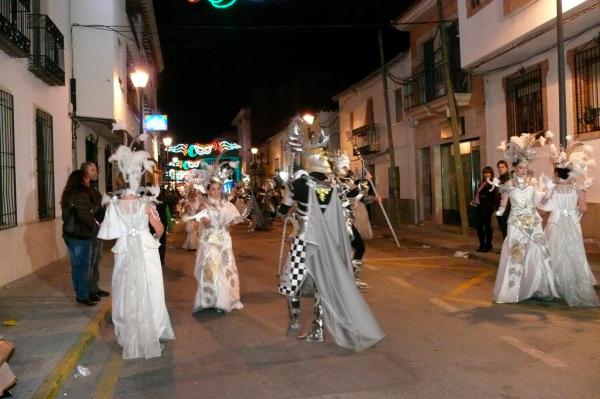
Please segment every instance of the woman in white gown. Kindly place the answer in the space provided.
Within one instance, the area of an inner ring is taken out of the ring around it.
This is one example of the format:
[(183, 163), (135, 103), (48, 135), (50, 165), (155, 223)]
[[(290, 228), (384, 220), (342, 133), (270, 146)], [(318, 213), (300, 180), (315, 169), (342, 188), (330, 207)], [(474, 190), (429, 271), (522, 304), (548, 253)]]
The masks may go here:
[[(161, 264), (158, 249), (159, 245), (158, 238), (165, 231), (150, 197), (134, 195), (139, 185), (139, 177), (133, 174), (141, 174), (141, 164), (138, 170), (133, 171), (135, 160), (121, 169), (124, 175), (128, 177), (130, 188), (124, 197), (111, 199), (108, 205), (106, 215), (97, 237), (106, 240), (118, 239), (112, 250), (115, 255), (115, 259), (112, 280), (112, 318), (118, 343), (123, 347), (123, 358), (128, 359), (157, 357), (161, 355), (161, 345), (159, 340), (170, 340), (175, 339), (165, 302)], [(130, 158), (145, 154), (146, 161), (150, 156), (144, 151), (131, 152), (127, 147), (121, 146), (111, 158), (119, 160), (119, 167)], [(156, 233), (153, 237), (148, 229), (151, 224)]]
[[(190, 218), (185, 224), (186, 236), (183, 245), (183, 249), (192, 250), (196, 250), (198, 246), (199, 228), (198, 221)], [(192, 189), (189, 193), (187, 198), (184, 204), (183, 212), (189, 216), (194, 215), (199, 211), (200, 207), (200, 200), (198, 192), (196, 190)]]
[[(580, 221), (583, 212), (587, 210), (585, 199), (585, 190), (591, 186), (591, 181), (586, 174), (595, 163), (593, 159), (593, 150), (579, 143), (574, 143), (567, 137), (569, 145), (565, 151), (559, 151), (555, 146), (551, 145), (551, 154), (555, 167), (555, 177), (553, 182), (549, 178), (544, 179), (547, 190), (547, 201), (543, 205), (543, 210), (550, 212), (545, 231), (548, 239), (554, 273), (558, 290), (569, 306), (598, 307), (599, 301), (594, 289), (597, 283), (591, 271), (586, 256)], [(583, 184), (579, 184), (578, 178), (583, 178)]]
[(521, 159), (516, 162), (514, 177), (501, 186), (502, 196), (501, 206), (496, 214), (502, 216), (508, 199), (512, 205), (508, 220), (508, 232), (502, 248), (501, 256), (494, 289), (494, 300), (498, 303), (516, 303), (532, 297), (549, 300), (559, 296), (554, 283), (554, 274), (551, 267), (550, 253), (546, 237), (542, 228), (542, 220), (536, 208), (544, 196), (544, 192), (538, 192), (528, 176), (528, 165), (527, 160)]
[(232, 246), (231, 236), (228, 230), (230, 225), (240, 223), (243, 219), (235, 206), (228, 201), (221, 198), (221, 182), (213, 179), (208, 188), (208, 196), (201, 206), (201, 211), (192, 217), (203, 224), (199, 241), (194, 273), (198, 284), (193, 307), (193, 312), (208, 308), (214, 308), (221, 311), (228, 312), (234, 309), (240, 309), (244, 307), (240, 301), (239, 278)]

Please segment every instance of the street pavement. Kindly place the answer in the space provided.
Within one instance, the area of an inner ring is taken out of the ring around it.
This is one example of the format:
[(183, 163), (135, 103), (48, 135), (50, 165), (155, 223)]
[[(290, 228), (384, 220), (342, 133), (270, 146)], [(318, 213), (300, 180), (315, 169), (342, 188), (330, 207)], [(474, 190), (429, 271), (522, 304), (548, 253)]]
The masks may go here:
[[(402, 248), (398, 250), (383, 229), (376, 229), (376, 239), (368, 242), (363, 277), (373, 287), (363, 293), (387, 336), (374, 347), (358, 354), (338, 347), (330, 340), (323, 344), (300, 343), (287, 332), (286, 300), (275, 292), (281, 228), (278, 224), (272, 232), (247, 232), (245, 225), (233, 228), (234, 250), (240, 274), (241, 298), (246, 308), (226, 315), (208, 311), (197, 314), (190, 313), (196, 285), (193, 275), (195, 253), (180, 249), (183, 233), (177, 232), (170, 237), (164, 274), (166, 298), (177, 340), (166, 343), (163, 357), (147, 360), (122, 360), (111, 323), (104, 325), (95, 341), (88, 346), (78, 363), (90, 369), (90, 376), (68, 378), (59, 394), (62, 398), (443, 398), (600, 398), (600, 310), (569, 309), (564, 303), (531, 301), (514, 305), (495, 305), (490, 301), (496, 271), (494, 253), (465, 260), (452, 256), (455, 249), (476, 247), (463, 239), (415, 228), (414, 233), (401, 230)], [(303, 325), (309, 326), (311, 305), (308, 301), (303, 305)]]

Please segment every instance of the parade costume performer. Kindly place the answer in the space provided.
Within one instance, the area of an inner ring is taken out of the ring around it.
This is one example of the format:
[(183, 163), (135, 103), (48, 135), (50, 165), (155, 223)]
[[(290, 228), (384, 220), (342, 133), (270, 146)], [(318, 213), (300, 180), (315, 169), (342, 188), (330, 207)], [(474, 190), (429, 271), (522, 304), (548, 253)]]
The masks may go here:
[(331, 173), (328, 157), (323, 149), (329, 139), (325, 138), (314, 144), (304, 147), (300, 127), (303, 123), (301, 119), (295, 118), (291, 125), (287, 150), (298, 154), (305, 151), (310, 173), (298, 170), (292, 183), (291, 196), (285, 199), (278, 212), (285, 215), (294, 204), (298, 207), (293, 216), (298, 225), (297, 233), (293, 239), (288, 258), (280, 274), (279, 292), (287, 296), (290, 315), (290, 329), (299, 330), (300, 296), (315, 295), (312, 325), (307, 333), (298, 336), (299, 340), (306, 342), (324, 342), (326, 328), (339, 346), (357, 351), (363, 350), (373, 345), (384, 337), (378, 324), (356, 286), (351, 271), (351, 248), (342, 207), (336, 188), (332, 186), (326, 175)]
[(590, 169), (595, 166), (592, 147), (580, 143), (571, 141), (571, 137), (567, 136), (567, 145), (566, 149), (557, 148), (554, 144), (550, 145), (550, 158), (555, 168), (555, 180), (544, 179), (547, 200), (540, 209), (550, 212), (545, 230), (548, 241), (557, 288), (560, 294), (565, 300), (569, 306), (598, 307), (599, 301), (594, 289), (596, 282), (587, 260), (580, 223), (581, 213), (586, 211), (585, 192), (591, 186), (592, 180), (589, 176)]
[[(214, 165), (201, 165), (205, 168), (204, 179), (198, 183), (206, 187), (207, 195), (200, 207), (200, 211), (189, 218), (198, 221), (201, 225), (199, 243), (195, 264), (194, 275), (198, 284), (193, 306), (193, 313), (202, 309), (213, 308), (219, 311), (228, 312), (235, 309), (242, 309), (243, 305), (240, 301), (239, 278), (232, 246), (232, 240), (229, 231), (230, 226), (244, 221), (236, 207), (230, 201), (222, 198), (222, 183), (228, 176), (231, 170), (223, 167), (218, 162)], [(238, 165), (231, 165), (232, 169)]]
[[(183, 244), (182, 248), (189, 250), (196, 250), (198, 246), (199, 229), (199, 225), (197, 221), (193, 219), (189, 219), (185, 224), (186, 237)], [(186, 215), (194, 215), (200, 210), (200, 195), (195, 189), (192, 183), (183, 206), (183, 213)]]
[[(500, 217), (505, 210), (506, 202), (510, 198), (511, 209), (508, 221), (508, 227), (507, 236), (503, 245), (494, 290), (494, 300), (498, 303), (516, 303), (532, 297), (549, 300), (559, 296), (555, 286), (547, 240), (542, 228), (542, 220), (536, 208), (544, 197), (544, 193), (537, 190), (533, 179), (528, 176), (528, 163), (535, 158), (534, 146), (540, 144), (544, 141), (543, 137), (538, 140), (533, 134), (523, 134), (519, 136), (512, 136), (507, 146), (503, 140), (499, 149), (504, 151), (504, 157), (516, 168), (513, 178), (506, 183), (500, 186), (502, 198), (500, 207), (496, 214)], [(499, 183), (495, 178), (494, 183)]]
[(345, 154), (341, 154), (332, 158), (334, 166), (334, 174), (330, 175), (338, 191), (343, 208), (344, 214), (353, 252), (352, 261), (352, 268), (356, 284), (358, 288), (363, 289), (370, 288), (370, 286), (359, 278), (360, 273), (362, 269), (362, 262), (366, 248), (361, 234), (355, 226), (354, 208), (354, 204), (360, 201), (364, 194), (354, 182), (350, 170), (350, 158)]
[[(159, 245), (158, 239), (164, 230), (153, 202), (161, 189), (153, 187), (153, 197), (137, 194), (143, 171), (151, 172), (154, 164), (146, 151), (133, 151), (122, 145), (108, 161), (116, 161), (125, 181), (129, 186), (122, 197), (105, 198), (108, 203), (106, 215), (97, 237), (104, 240), (118, 239), (112, 251), (115, 255), (115, 260), (112, 281), (112, 293), (113, 297), (112, 318), (118, 343), (123, 347), (123, 359), (159, 357), (162, 350), (159, 340), (171, 340), (175, 338), (165, 303), (162, 270), (158, 249)], [(150, 235), (149, 222), (157, 232), (155, 236)]]

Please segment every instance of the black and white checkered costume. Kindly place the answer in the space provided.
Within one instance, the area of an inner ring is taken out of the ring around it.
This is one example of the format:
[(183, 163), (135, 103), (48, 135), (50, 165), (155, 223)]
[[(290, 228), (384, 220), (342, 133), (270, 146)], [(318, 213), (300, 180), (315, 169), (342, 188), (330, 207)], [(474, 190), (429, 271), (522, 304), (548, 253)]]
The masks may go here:
[[(282, 270), (278, 287), (279, 294), (295, 297), (299, 296), (302, 292), (302, 288), (308, 274), (306, 267), (306, 244), (301, 237), (297, 236), (293, 240), (287, 260)], [(311, 179), (316, 182), (323, 182), (327, 179), (323, 173), (314, 172), (309, 175), (303, 175), (293, 181), (292, 186), (291, 198), (286, 198), (280, 207), (278, 212), (282, 214), (286, 214), (295, 202), (297, 206), (296, 212), (300, 216), (306, 216), (308, 200), (308, 180)], [(322, 207), (329, 203), (331, 196), (331, 192), (329, 192), (323, 197), (317, 199)]]

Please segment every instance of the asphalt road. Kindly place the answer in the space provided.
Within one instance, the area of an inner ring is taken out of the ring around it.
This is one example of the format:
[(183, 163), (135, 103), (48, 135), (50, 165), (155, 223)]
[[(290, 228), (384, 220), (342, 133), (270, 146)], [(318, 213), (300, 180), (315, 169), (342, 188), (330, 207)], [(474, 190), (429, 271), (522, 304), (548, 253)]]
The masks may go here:
[[(546, 303), (534, 301), (513, 305), (495, 305), (490, 301), (496, 269), (468, 259), (455, 258), (444, 252), (416, 245), (397, 250), (391, 240), (379, 238), (368, 242), (363, 276), (373, 287), (363, 293), (387, 336), (376, 346), (359, 354), (338, 347), (330, 340), (323, 344), (301, 343), (286, 334), (287, 318), (285, 299), (276, 293), (276, 272), (279, 250), (280, 226), (269, 232), (248, 232), (242, 225), (233, 230), (234, 246), (239, 271), (244, 309), (223, 316), (212, 312), (192, 314), (191, 310), (196, 284), (193, 275), (195, 253), (180, 249), (181, 233), (171, 235), (164, 274), (167, 303), (177, 339), (167, 344), (162, 358), (123, 361), (110, 322), (80, 362), (90, 370), (90, 376), (70, 379), (60, 394), (62, 398), (422, 398), (600, 398), (600, 310), (571, 309), (559, 302)], [(311, 305), (307, 302), (303, 308), (304, 325), (309, 325)]]

